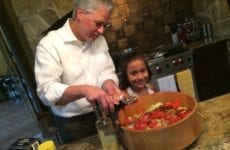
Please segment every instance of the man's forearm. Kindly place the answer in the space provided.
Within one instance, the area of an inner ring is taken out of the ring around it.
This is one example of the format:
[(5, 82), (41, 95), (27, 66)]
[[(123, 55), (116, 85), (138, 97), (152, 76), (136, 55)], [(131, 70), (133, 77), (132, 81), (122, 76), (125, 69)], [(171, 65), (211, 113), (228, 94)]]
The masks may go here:
[(84, 85), (78, 85), (74, 86), (71, 86), (67, 88), (64, 92), (62, 96), (55, 104), (58, 105), (65, 105), (71, 102), (84, 97), (84, 95), (82, 91), (84, 90)]

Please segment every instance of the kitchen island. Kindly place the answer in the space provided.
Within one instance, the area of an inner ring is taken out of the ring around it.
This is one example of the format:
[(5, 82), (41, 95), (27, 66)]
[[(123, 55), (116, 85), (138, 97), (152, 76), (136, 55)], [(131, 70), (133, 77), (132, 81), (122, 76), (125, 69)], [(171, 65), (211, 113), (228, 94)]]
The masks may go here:
[[(230, 93), (221, 96), (206, 100), (207, 101), (198, 102), (198, 114), (203, 118), (201, 135), (198, 137), (196, 141), (186, 148), (188, 150), (229, 150), (230, 148)], [(100, 141), (99, 140), (97, 135), (95, 135), (81, 140), (75, 143), (58, 146), (58, 150), (96, 150), (101, 149)]]

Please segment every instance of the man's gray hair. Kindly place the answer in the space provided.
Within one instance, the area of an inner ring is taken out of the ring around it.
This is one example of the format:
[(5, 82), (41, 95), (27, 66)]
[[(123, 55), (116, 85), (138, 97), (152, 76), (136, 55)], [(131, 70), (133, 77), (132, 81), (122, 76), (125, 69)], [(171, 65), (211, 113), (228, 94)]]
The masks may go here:
[(75, 0), (75, 8), (74, 6), (72, 17), (75, 18), (76, 16), (76, 12), (78, 9), (82, 9), (86, 11), (91, 12), (96, 11), (101, 5), (105, 5), (108, 9), (109, 11), (113, 11), (112, 10), (115, 6), (112, 0)]

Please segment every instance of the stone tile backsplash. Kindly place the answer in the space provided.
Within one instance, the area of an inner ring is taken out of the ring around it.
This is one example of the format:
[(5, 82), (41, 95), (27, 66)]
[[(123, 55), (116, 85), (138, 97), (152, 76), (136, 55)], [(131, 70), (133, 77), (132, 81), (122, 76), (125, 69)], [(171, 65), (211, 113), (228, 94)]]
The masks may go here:
[(192, 17), (193, 15), (192, 7), (189, 9), (183, 9), (188, 7), (189, 5), (192, 6), (192, 2), (190, 0), (185, 3), (181, 0), (135, 0), (116, 0), (117, 7), (115, 9), (111, 18), (111, 27), (105, 30), (105, 36), (108, 42), (111, 52), (113, 52), (131, 47), (138, 50), (143, 51), (151, 49), (159, 45), (163, 44), (167, 44), (171, 43), (171, 36), (164, 31), (165, 26), (172, 23), (179, 22), (183, 21), (185, 17)]

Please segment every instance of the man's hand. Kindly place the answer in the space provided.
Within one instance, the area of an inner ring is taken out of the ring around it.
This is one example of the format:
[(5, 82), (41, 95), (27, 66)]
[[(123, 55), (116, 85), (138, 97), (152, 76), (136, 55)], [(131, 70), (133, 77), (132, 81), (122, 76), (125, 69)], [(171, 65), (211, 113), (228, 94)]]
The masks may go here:
[(95, 101), (98, 101), (100, 103), (104, 110), (107, 115), (110, 112), (114, 112), (114, 104), (111, 96), (101, 89), (93, 86), (85, 86), (83, 90), (83, 95), (85, 95), (85, 97), (93, 106), (95, 105)]
[(112, 80), (107, 80), (103, 83), (102, 88), (102, 89), (108, 93), (111, 97), (114, 105), (115, 103), (116, 105), (119, 104), (119, 100), (122, 98), (120, 96), (122, 95), (121, 91), (117, 86)]

